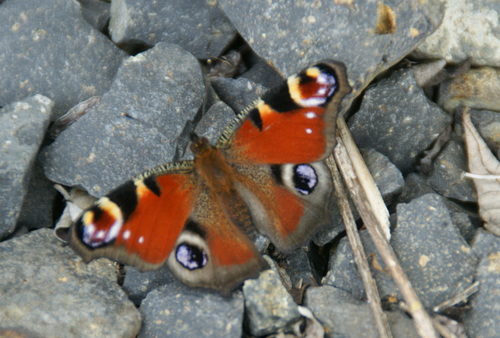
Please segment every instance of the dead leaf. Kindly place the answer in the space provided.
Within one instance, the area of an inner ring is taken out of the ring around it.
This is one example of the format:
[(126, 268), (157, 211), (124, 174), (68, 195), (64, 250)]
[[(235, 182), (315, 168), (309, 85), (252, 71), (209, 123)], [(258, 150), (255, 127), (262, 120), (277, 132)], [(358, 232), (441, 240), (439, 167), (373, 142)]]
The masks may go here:
[(94, 96), (79, 103), (55, 121), (49, 132), (49, 138), (53, 140), (62, 132), (88, 112), (92, 108), (100, 103), (101, 96)]
[(315, 338), (321, 338), (325, 336), (324, 328), (323, 327), (314, 316), (310, 309), (303, 306), (298, 306), (298, 310), (301, 315), (306, 318), (306, 323), (305, 328), (301, 336), (299, 330), (296, 331), (295, 334), (300, 337)]
[(473, 125), (470, 118), (470, 113), (468, 110), (463, 113), (463, 125), (468, 161), (469, 170), (472, 175), (464, 175), (472, 178), (478, 195), (479, 213), (484, 222), (484, 227), (495, 235), (500, 236), (500, 163), (490, 150)]
[(53, 187), (62, 194), (66, 201), (66, 206), (64, 210), (55, 227), (54, 232), (57, 238), (63, 241), (66, 241), (66, 234), (67, 230), (71, 225), (79, 216), (84, 210), (93, 205), (96, 200), (96, 198), (77, 188), (72, 188), (69, 193), (65, 188), (57, 184)]

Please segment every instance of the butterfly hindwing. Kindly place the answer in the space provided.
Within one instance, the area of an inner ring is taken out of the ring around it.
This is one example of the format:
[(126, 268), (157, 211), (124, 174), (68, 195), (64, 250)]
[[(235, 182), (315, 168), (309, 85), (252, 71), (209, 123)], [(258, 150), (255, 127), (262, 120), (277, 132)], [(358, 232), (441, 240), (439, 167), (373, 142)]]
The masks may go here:
[(214, 197), (206, 188), (199, 193), (189, 220), (177, 241), (168, 260), (168, 265), (172, 272), (184, 283), (191, 286), (200, 286), (215, 289), (225, 293), (238, 285), (244, 280), (255, 276), (257, 272), (267, 265), (251, 241), (238, 226), (232, 223)]
[(246, 202), (254, 224), (260, 232), (268, 236), (271, 240), (281, 251), (289, 252), (303, 244), (325, 223), (329, 200), (333, 185), (330, 174), (324, 162), (320, 161), (316, 163), (295, 165), (290, 164), (284, 165), (250, 165), (236, 167), (239, 174), (237, 188), (239, 193)]

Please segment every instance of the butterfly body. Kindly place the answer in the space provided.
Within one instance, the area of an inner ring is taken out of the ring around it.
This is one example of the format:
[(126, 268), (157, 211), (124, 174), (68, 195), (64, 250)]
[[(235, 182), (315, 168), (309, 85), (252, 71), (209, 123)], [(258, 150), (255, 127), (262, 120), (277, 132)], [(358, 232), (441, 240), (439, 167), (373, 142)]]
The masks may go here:
[(308, 68), (297, 75), (290, 77), (285, 85), (260, 100), (254, 108), (239, 114), (222, 135), (215, 147), (204, 138), (193, 134), (191, 149), (195, 160), (168, 164), (155, 168), (120, 186), (83, 213), (70, 229), (69, 244), (87, 261), (99, 257), (108, 257), (137, 267), (142, 270), (156, 269), (166, 263), (175, 275), (187, 285), (213, 288), (225, 293), (266, 266), (252, 241), (258, 232), (266, 235), (281, 251), (288, 252), (304, 243), (324, 222), (332, 186), (330, 174), (322, 160), (330, 153), (334, 145), (334, 132), (339, 101), (350, 91), (342, 63), (325, 62)]

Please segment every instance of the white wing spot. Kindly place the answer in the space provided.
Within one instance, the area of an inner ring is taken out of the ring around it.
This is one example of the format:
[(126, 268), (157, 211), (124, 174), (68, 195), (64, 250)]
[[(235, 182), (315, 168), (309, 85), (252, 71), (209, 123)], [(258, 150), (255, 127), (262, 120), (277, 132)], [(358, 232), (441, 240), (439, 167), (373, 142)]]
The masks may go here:
[(130, 230), (126, 230), (123, 234), (123, 239), (127, 240), (128, 239), (129, 239), (131, 234)]
[(305, 129), (307, 130), (305, 130), (307, 134), (312, 134), (313, 130), (312, 132), (312, 129), (308, 128)]
[(97, 239), (102, 240), (105, 238), (106, 232), (104, 230), (100, 230), (96, 233), (95, 238)]
[(138, 239), (138, 243), (141, 244), (145, 243), (144, 242), (144, 237), (142, 236)]
[(317, 117), (316, 113), (315, 113), (311, 111), (312, 112), (307, 112), (306, 114), (306, 118), (311, 119), (313, 119)]

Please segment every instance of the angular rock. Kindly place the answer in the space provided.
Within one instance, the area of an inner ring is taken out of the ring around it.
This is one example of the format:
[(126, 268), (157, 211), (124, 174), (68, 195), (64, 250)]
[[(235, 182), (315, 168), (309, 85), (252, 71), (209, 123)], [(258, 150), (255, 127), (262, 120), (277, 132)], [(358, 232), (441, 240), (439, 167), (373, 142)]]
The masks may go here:
[(446, 65), (446, 60), (437, 60), (434, 61), (413, 65), (412, 68), (416, 82), (420, 87), (425, 87), (433, 85), (437, 75), (441, 73)]
[[(314, 243), (319, 246), (323, 246), (329, 243), (345, 230), (345, 226), (342, 219), (338, 206), (335, 199), (331, 198), (329, 209), (329, 221), (324, 227), (320, 228), (318, 232), (312, 238)], [(357, 212), (355, 208), (351, 209)], [(353, 204), (350, 205), (353, 207)]]
[(143, 325), (138, 337), (242, 337), (244, 302), (241, 292), (234, 292), (230, 298), (226, 298), (216, 293), (202, 289), (189, 288), (178, 284), (174, 286), (170, 285), (162, 286), (148, 294), (142, 303), (140, 309), (143, 316)]
[(172, 274), (165, 264), (160, 269), (151, 271), (142, 272), (131, 266), (125, 266), (125, 272), (126, 270), (124, 281), (122, 287), (136, 306), (139, 306), (148, 293), (155, 289), (167, 284), (174, 284), (179, 283)]
[(257, 83), (266, 88), (274, 88), (282, 84), (284, 80), (282, 76), (271, 66), (261, 59), (260, 59), (253, 66), (240, 76), (249, 80), (253, 83)]
[(290, 288), (295, 288), (300, 289), (304, 285), (316, 285), (316, 276), (317, 274), (312, 265), (311, 259), (308, 252), (309, 251), (307, 247), (303, 247), (302, 249), (296, 250), (290, 254), (286, 256), (286, 257), (282, 265), (283, 265), (287, 273), (290, 278)]
[[(462, 238), (452, 222), (442, 198), (434, 194), (427, 194), (406, 205), (400, 204), (397, 208), (397, 228), (393, 233), (390, 243), (424, 306), (429, 309), (459, 293), (472, 284), (475, 267), (477, 260), (470, 248)], [(356, 298), (365, 299), (365, 292), (355, 264), (347, 238), (342, 240), (333, 258), (325, 283), (329, 284), (349, 292)], [(394, 295), (401, 300), (401, 295), (388, 274), (384, 270), (384, 264), (379, 255), (372, 257), (371, 269), (376, 281), (382, 300)], [(367, 233), (362, 231), (361, 237), (364, 248), (367, 255), (377, 252)]]
[(300, 317), (297, 307), (292, 298), (281, 283), (278, 273), (272, 270), (265, 270), (260, 275), (258, 279), (245, 281), (243, 288), (243, 292), (245, 300), (245, 312), (250, 332), (253, 335), (259, 336), (274, 333), (297, 321)]
[(359, 148), (373, 148), (386, 156), (405, 174), (413, 170), (419, 154), (430, 146), (435, 139), (445, 128), (451, 122), (451, 118), (425, 96), (422, 89), (418, 87), (411, 71), (403, 69), (395, 72), (366, 91), (360, 110), (349, 120), (349, 126), (354, 139)]
[(490, 148), (492, 152), (496, 153), (500, 152), (500, 114), (497, 112), (484, 110), (480, 111), (476, 110), (471, 110), (471, 119), (479, 133)]
[(94, 28), (101, 32), (104, 32), (109, 21), (110, 17), (110, 3), (100, 0), (77, 0), (81, 5), (82, 14), (86, 21), (90, 23)]
[(195, 131), (197, 135), (207, 137), (211, 144), (216, 144), (222, 132), (228, 127), (231, 122), (236, 116), (234, 112), (228, 105), (221, 101), (219, 101), (212, 105), (196, 126)]
[(10, 234), (14, 231), (27, 189), (34, 162), (49, 123), (52, 110), (54, 106), (54, 102), (48, 98), (41, 95), (36, 95), (0, 108), (0, 183), (0, 212), (3, 216), (0, 221), (0, 239)]
[(272, 6), (263, 6), (258, 2), (247, 0), (218, 0), (219, 5), (245, 40), (256, 53), (279, 71), (283, 75), (289, 75), (313, 63), (326, 58), (333, 58), (346, 63), (351, 83), (354, 87), (354, 94), (361, 90), (377, 74), (397, 62), (415, 47), (440, 25), (444, 12), (444, 7), (441, 1), (428, 1), (424, 4), (418, 1), (410, 0), (402, 2), (394, 1), (357, 3), (355, 11), (351, 6), (340, 3), (319, 2), (314, 5), (304, 2), (290, 2), (285, 0), (273, 1)]
[(500, 3), (496, 1), (486, 0), (471, 1), (463, 0), (456, 0), (448, 2), (444, 18), (440, 27), (421, 44), (418, 47), (413, 53), (415, 57), (425, 59), (444, 59), (450, 63), (458, 63), (468, 57), (471, 57), (474, 65), (488, 65), (498, 67), (500, 66), (500, 54), (491, 51), (499, 50), (500, 46), (500, 39), (497, 33), (500, 28), (500, 22), (498, 18), (500, 14)]
[(140, 313), (116, 282), (117, 276), (115, 266), (109, 260), (100, 260), (87, 264), (83, 263), (69, 247), (63, 246), (49, 229), (41, 229), (19, 237), (0, 243), (0, 329), (17, 328), (30, 332), (30, 336), (56, 337), (67, 337), (76, 335), (85, 336), (134, 337), (139, 330), (141, 323)]
[(36, 229), (46, 227), (53, 227), (54, 217), (55, 217), (54, 204), (58, 197), (58, 193), (54, 188), (54, 184), (45, 177), (41, 164), (36, 160), (31, 171), (26, 194), (17, 220), (17, 228), (21, 227), (25, 227), (28, 229)]
[(448, 299), (470, 286), (473, 280), (473, 274), (477, 261), (470, 248), (462, 238), (452, 222), (442, 197), (434, 194), (429, 194), (417, 199), (406, 205), (399, 204), (397, 208), (398, 223), (391, 239), (391, 243), (403, 267), (425, 307), (429, 308), (438, 304), (443, 301)]
[[(477, 215), (473, 217), (469, 215), (468, 211), (457, 204), (447, 199), (443, 199), (450, 212), (453, 223), (455, 224), (466, 241), (470, 241), (474, 235), (475, 229), (479, 226), (478, 221), (479, 219)], [(430, 187), (427, 179), (416, 173), (411, 173), (406, 177), (404, 189), (398, 197), (396, 201), (397, 204), (402, 203), (409, 203), (413, 200), (426, 194), (437, 192)]]
[(476, 202), (477, 198), (472, 180), (463, 178), (462, 176), (463, 172), (467, 171), (467, 167), (465, 155), (465, 151), (462, 145), (453, 141), (447, 143), (433, 163), (433, 170), (427, 181), (432, 188), (443, 196), (465, 202)]
[(198, 62), (192, 55), (175, 45), (160, 43), (153, 48), (143, 53), (127, 59), (120, 68), (109, 92), (103, 95), (99, 104), (59, 135), (55, 142), (42, 151), (41, 158), (47, 177), (52, 180), (66, 185), (82, 187), (94, 196), (100, 196), (126, 180), (146, 170), (171, 161), (175, 153), (175, 141), (182, 133), (187, 122), (195, 119), (197, 112), (203, 101), (203, 85), (201, 71)]
[(223, 51), (236, 36), (236, 30), (215, 1), (195, 0), (188, 1), (172, 0), (143, 1), (139, 0), (118, 0), (111, 3), (111, 19), (109, 27), (112, 40), (121, 45), (142, 43), (150, 46), (155, 45), (159, 42), (166, 42), (178, 44), (198, 58), (203, 59), (220, 56)]
[[(379, 337), (378, 333), (369, 304), (354, 298), (348, 292), (326, 285), (321, 287), (308, 288), (306, 292), (306, 296), (304, 305), (310, 309), (318, 320), (323, 326), (325, 330), (325, 337)], [(390, 326), (391, 331), (394, 337), (418, 337), (418, 336), (411, 319), (401, 312), (385, 312)]]
[(477, 233), (473, 245), (473, 250), (480, 259), (475, 278), (480, 283), (478, 292), (472, 295), (469, 301), (472, 309), (465, 315), (464, 324), (469, 337), (496, 337), (500, 331), (500, 295), (499, 291), (500, 275), (500, 238), (485, 231), (480, 229)]
[(265, 93), (269, 89), (263, 87), (259, 84), (242, 77), (237, 79), (225, 78), (216, 78), (211, 80), (211, 84), (219, 97), (223, 101), (237, 113), (242, 111), (250, 106)]
[(478, 68), (473, 68), (461, 75), (444, 82), (440, 87), (439, 92), (438, 104), (444, 108), (447, 112), (453, 113), (456, 108), (460, 106), (468, 107), (478, 110), (487, 110), (500, 111), (500, 102), (497, 97), (500, 90), (500, 70), (495, 68), (487, 67), (482, 67)]
[(125, 54), (115, 46), (102, 34), (96, 30), (83, 18), (80, 6), (76, 1), (58, 0), (49, 0), (43, 1), (34, 6), (31, 0), (8, 0), (3, 2), (0, 14), (0, 46), (0, 66), (3, 70), (0, 79), (0, 106), (37, 93), (47, 96), (55, 102), (54, 115), (60, 115), (82, 100), (104, 93), (108, 89)]

